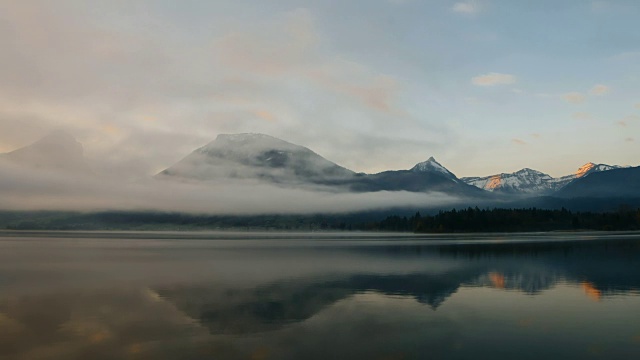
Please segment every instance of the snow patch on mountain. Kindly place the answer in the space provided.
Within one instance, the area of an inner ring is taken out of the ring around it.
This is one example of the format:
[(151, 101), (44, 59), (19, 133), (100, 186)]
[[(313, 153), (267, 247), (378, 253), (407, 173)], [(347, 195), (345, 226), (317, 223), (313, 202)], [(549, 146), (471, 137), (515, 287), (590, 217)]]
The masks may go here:
[(442, 174), (454, 181), (458, 182), (458, 178), (451, 172), (434, 159), (434, 157), (430, 157), (428, 160), (417, 164), (410, 170), (417, 173), (426, 172), (434, 172)]
[(467, 177), (460, 179), (465, 183), (493, 192), (520, 193), (526, 194), (551, 192), (559, 190), (576, 179), (583, 177), (595, 172), (607, 171), (621, 167), (603, 164), (595, 164), (590, 162), (577, 169), (576, 173), (556, 178), (554, 178), (549, 175), (536, 170), (526, 168), (513, 173), (504, 173), (483, 177)]

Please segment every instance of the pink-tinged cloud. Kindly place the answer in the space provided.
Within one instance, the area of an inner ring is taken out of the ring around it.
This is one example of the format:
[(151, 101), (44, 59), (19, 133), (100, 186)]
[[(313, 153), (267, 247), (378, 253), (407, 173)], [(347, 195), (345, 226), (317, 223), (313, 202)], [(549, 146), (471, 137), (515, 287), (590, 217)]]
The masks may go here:
[(512, 143), (519, 145), (528, 145), (526, 144), (528, 143), (523, 140), (517, 138), (513, 138), (515, 139), (512, 139)]
[(586, 97), (582, 94), (578, 92), (571, 92), (562, 95), (562, 98), (566, 101), (573, 104), (579, 104), (584, 102)]
[(597, 96), (604, 95), (610, 92), (611, 90), (611, 88), (609, 86), (601, 84), (597, 84), (591, 88), (590, 93)]
[(621, 121), (616, 122), (616, 125), (623, 127), (626, 127), (627, 125), (627, 123), (626, 122), (621, 120)]
[(496, 73), (491, 73), (477, 76), (472, 78), (472, 84), (479, 86), (488, 86), (503, 85), (512, 84), (516, 82), (516, 77), (510, 74)]
[(259, 118), (269, 122), (275, 122), (277, 119), (275, 115), (268, 111), (264, 110), (258, 110), (254, 112), (255, 116), (256, 116)]

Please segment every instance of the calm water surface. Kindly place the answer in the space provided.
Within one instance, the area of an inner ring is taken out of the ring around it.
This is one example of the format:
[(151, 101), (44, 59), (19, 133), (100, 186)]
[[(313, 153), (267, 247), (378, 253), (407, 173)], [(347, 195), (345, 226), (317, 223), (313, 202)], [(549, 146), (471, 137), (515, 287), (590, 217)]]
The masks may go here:
[(0, 232), (0, 359), (640, 359), (640, 234), (565, 234), (410, 236), (371, 234), (181, 233), (78, 233)]

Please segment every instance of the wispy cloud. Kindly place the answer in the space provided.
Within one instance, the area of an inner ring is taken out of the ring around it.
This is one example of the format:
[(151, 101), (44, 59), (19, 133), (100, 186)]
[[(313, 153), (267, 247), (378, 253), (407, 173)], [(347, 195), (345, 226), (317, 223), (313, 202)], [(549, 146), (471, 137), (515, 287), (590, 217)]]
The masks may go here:
[(634, 138), (630, 137), (625, 138), (625, 141), (628, 142), (633, 142), (635, 141)]
[(624, 121), (623, 120), (616, 122), (616, 125), (623, 127), (626, 127), (627, 125), (628, 124)]
[(601, 84), (597, 84), (592, 87), (590, 91), (590, 94), (598, 96), (600, 95), (604, 95), (610, 92), (611, 90), (611, 88), (609, 86)]
[(524, 140), (516, 138), (513, 138), (512, 141), (512, 143), (519, 145), (527, 145), (527, 141), (526, 143)]
[(496, 73), (492, 72), (487, 74), (477, 76), (472, 78), (471, 82), (475, 85), (480, 86), (490, 86), (501, 85), (512, 84), (516, 82), (516, 77), (510, 74)]
[(455, 12), (459, 13), (468, 14), (475, 14), (479, 12), (480, 11), (480, 7), (477, 1), (468, 1), (464, 2), (461, 2), (455, 3), (451, 9)]
[(640, 109), (640, 103), (636, 103), (634, 106), (634, 108), (639, 109)]
[(582, 93), (576, 92), (571, 92), (562, 95), (562, 98), (566, 101), (573, 104), (579, 104), (584, 102), (586, 98)]

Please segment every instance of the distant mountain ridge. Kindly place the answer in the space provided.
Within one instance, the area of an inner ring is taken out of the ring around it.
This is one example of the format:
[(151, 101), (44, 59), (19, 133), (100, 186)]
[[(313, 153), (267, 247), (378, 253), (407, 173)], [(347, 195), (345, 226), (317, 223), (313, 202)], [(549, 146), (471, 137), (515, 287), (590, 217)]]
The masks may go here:
[[(391, 170), (373, 174), (357, 173), (328, 160), (309, 149), (268, 135), (247, 133), (243, 134), (222, 134), (208, 144), (197, 149), (170, 167), (156, 175), (157, 179), (173, 180), (206, 183), (212, 181), (235, 181), (246, 179), (290, 188), (303, 187), (342, 192), (348, 191), (357, 192), (398, 191), (422, 193), (439, 192), (464, 198), (467, 205), (503, 206), (507, 204), (516, 204), (521, 207), (560, 203), (568, 199), (580, 200), (580, 204), (601, 203), (608, 197), (612, 199), (640, 199), (637, 176), (638, 168), (625, 168), (615, 165), (587, 163), (571, 175), (555, 178), (536, 170), (526, 168), (513, 173), (505, 173), (484, 177), (467, 177), (460, 179), (432, 157), (406, 170)], [(10, 164), (48, 171), (57, 171), (69, 175), (94, 174), (84, 156), (82, 145), (72, 136), (62, 131), (55, 131), (28, 146), (0, 155), (0, 163)]]
[(284, 185), (320, 185), (360, 192), (383, 191), (407, 191), (416, 192), (439, 191), (452, 194), (481, 195), (483, 192), (464, 183), (432, 157), (408, 170), (387, 171), (375, 174), (357, 173), (336, 164), (324, 158), (307, 148), (284, 141), (268, 135), (247, 133), (245, 134), (223, 134), (207, 145), (194, 151), (186, 157), (157, 175), (158, 178), (198, 181), (212, 181), (226, 179), (248, 179), (261, 180)]
[(601, 164), (595, 164), (590, 162), (577, 169), (576, 173), (556, 178), (554, 178), (549, 175), (533, 169), (525, 168), (513, 173), (504, 173), (483, 177), (464, 177), (461, 180), (470, 185), (492, 192), (508, 194), (549, 194), (559, 190), (575, 180), (586, 176), (593, 173), (611, 170), (620, 168), (622, 166)]

